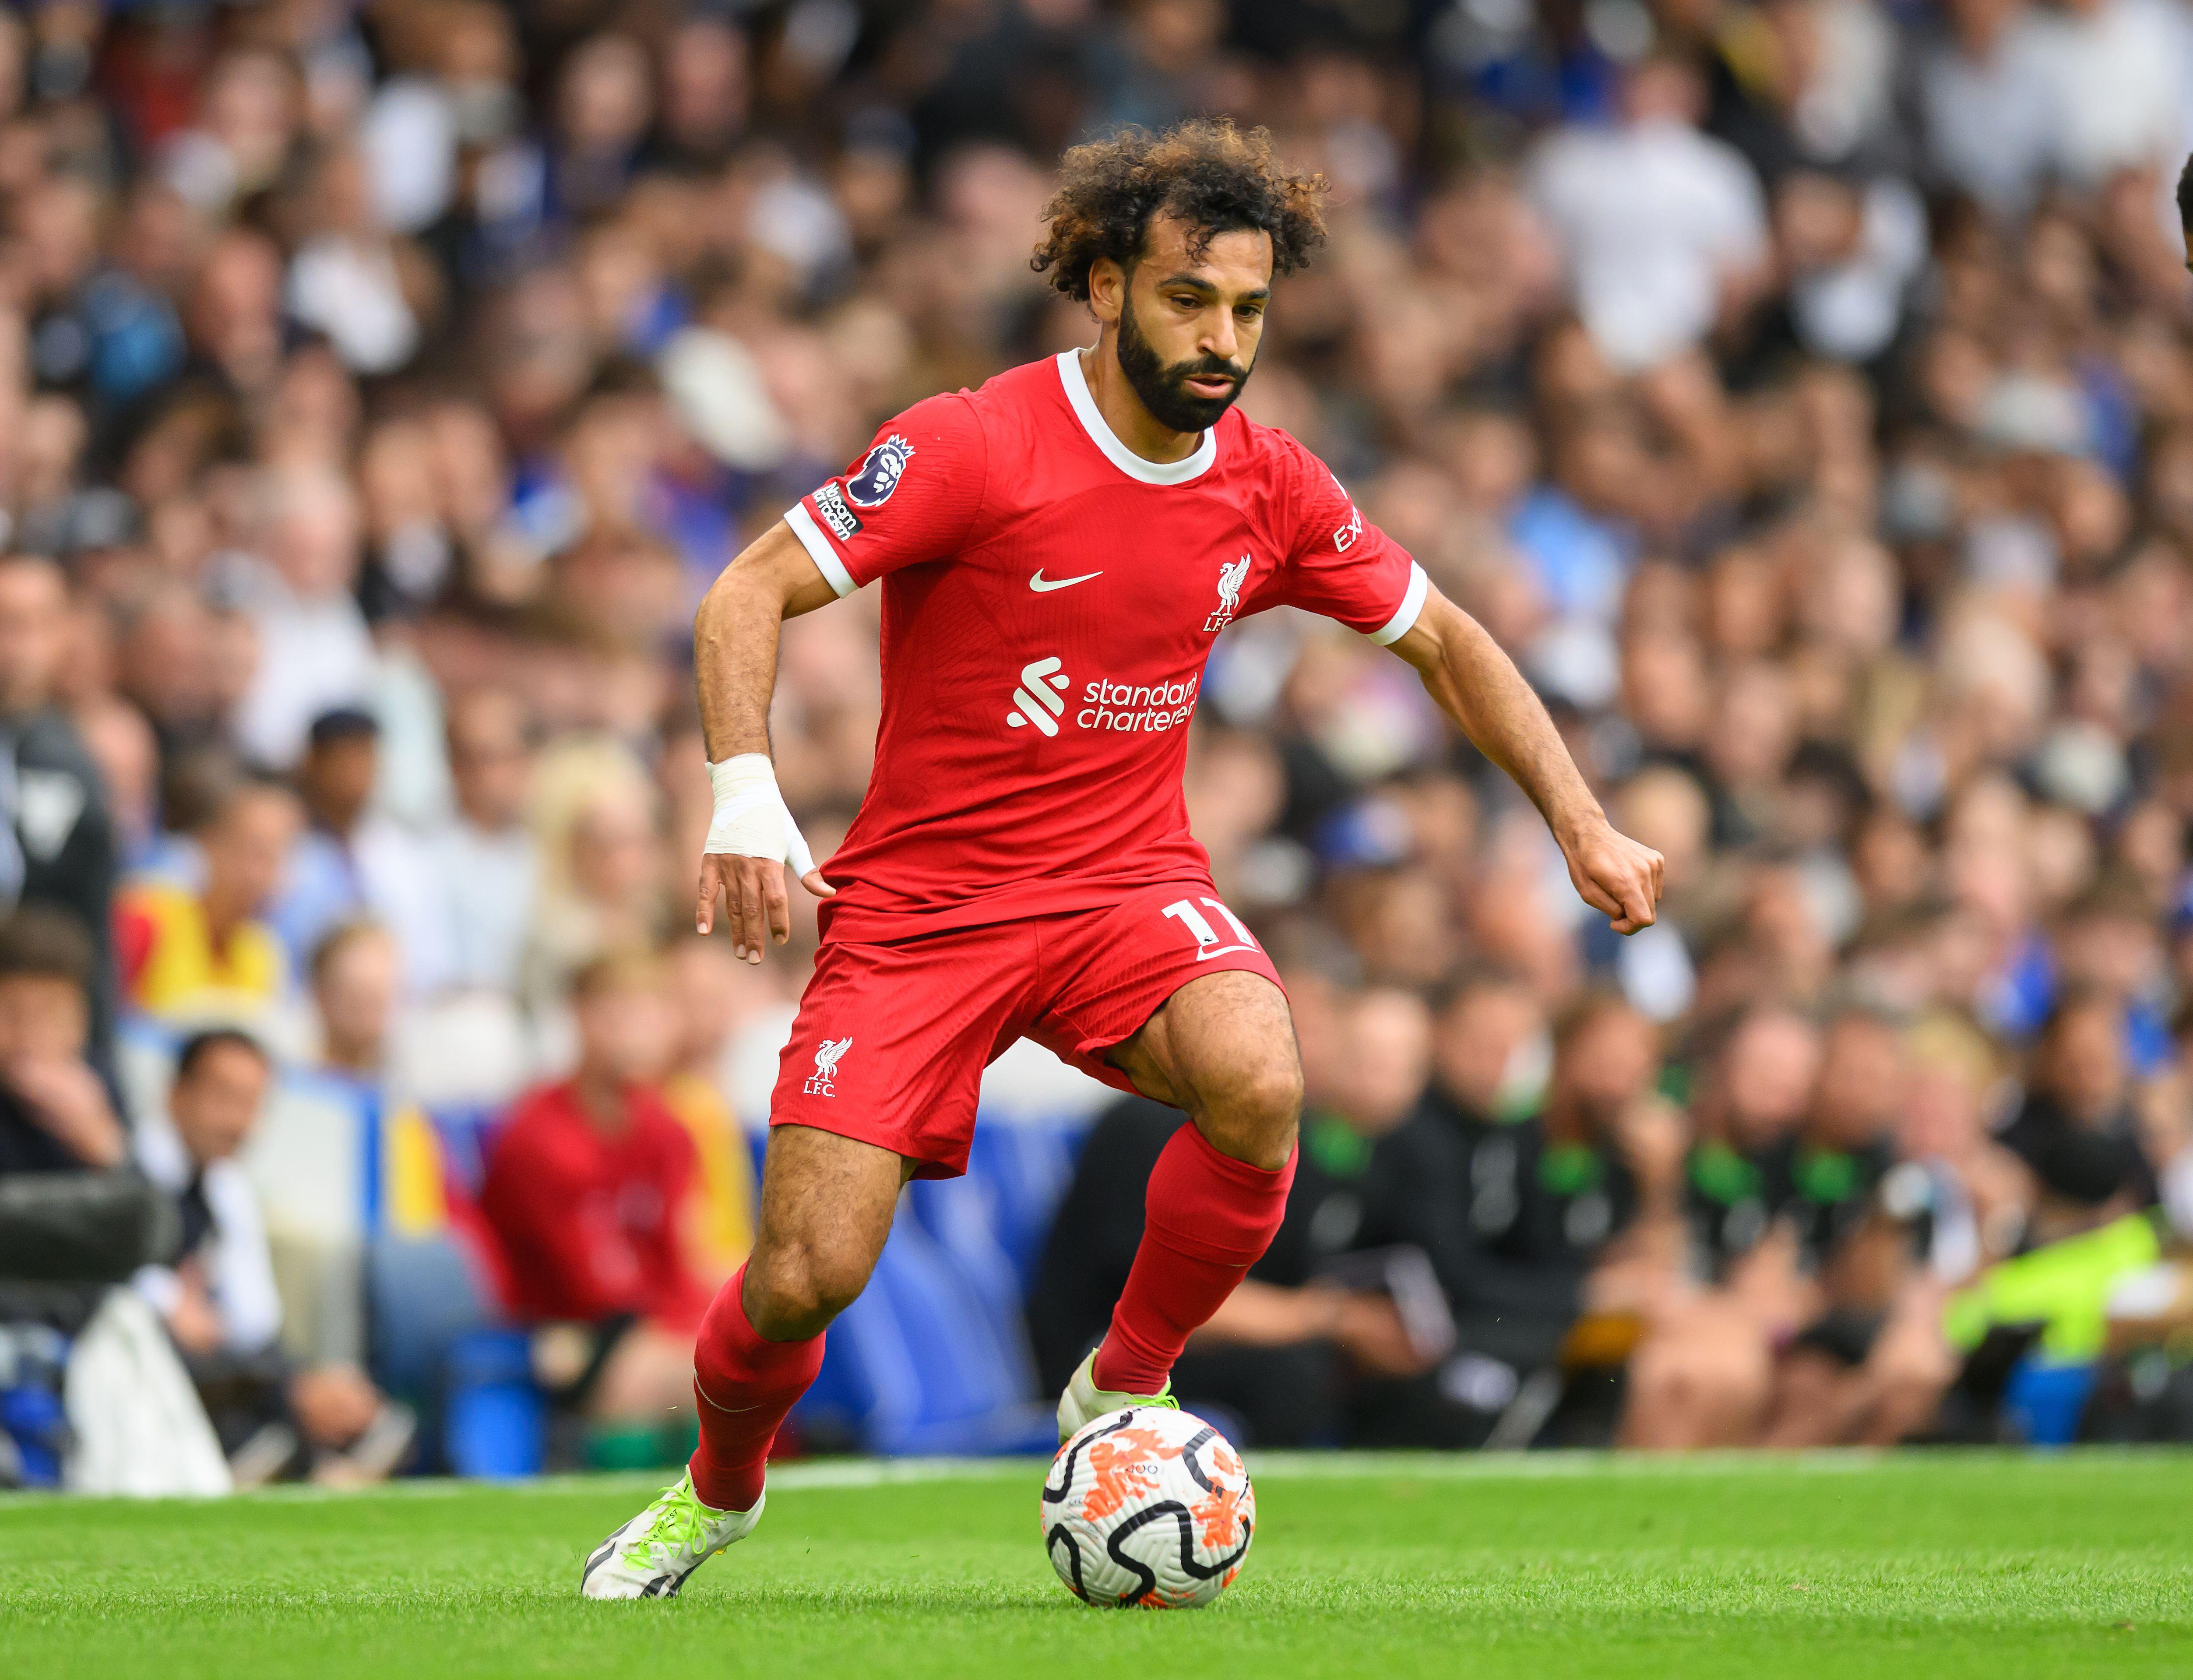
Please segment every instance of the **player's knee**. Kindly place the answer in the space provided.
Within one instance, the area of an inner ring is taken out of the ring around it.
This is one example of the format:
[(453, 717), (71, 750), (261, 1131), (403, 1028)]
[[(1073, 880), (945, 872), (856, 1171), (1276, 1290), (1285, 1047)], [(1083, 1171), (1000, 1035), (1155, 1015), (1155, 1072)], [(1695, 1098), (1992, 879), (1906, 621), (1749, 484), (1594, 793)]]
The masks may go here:
[(816, 1245), (792, 1244), (757, 1250), (747, 1268), (743, 1301), (749, 1321), (762, 1336), (771, 1340), (804, 1339), (819, 1333), (857, 1297), (866, 1282), (868, 1267)]
[(1291, 1054), (1273, 1058), (1261, 1065), (1249, 1082), (1243, 1101), (1259, 1133), (1271, 1137), (1284, 1136), (1291, 1144), (1300, 1115), (1304, 1098), (1304, 1081), (1298, 1061)]
[(1240, 1072), (1199, 1115), (1205, 1136), (1221, 1152), (1265, 1168), (1282, 1167), (1292, 1150), (1303, 1097), (1303, 1077), (1297, 1060), (1291, 1055), (1267, 1057)]

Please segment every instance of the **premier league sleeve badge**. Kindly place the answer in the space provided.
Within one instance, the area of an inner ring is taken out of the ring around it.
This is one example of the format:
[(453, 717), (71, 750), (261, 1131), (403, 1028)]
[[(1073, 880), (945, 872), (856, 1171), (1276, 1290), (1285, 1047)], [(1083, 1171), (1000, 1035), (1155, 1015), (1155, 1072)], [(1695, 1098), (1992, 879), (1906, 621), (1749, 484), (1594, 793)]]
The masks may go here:
[(858, 507), (873, 509), (887, 502), (897, 486), (915, 450), (903, 435), (894, 433), (873, 446), (856, 471), (845, 480), (845, 489), (847, 498)]

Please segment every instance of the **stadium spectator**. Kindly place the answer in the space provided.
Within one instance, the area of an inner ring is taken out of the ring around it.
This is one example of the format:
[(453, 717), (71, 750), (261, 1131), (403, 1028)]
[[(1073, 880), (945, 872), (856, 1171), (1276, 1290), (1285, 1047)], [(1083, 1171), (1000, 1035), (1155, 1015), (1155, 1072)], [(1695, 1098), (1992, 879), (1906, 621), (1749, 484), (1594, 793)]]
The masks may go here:
[(664, 1419), (691, 1411), (693, 1337), (712, 1293), (696, 1240), (700, 1170), (691, 1135), (665, 1103), (659, 1083), (671, 1064), (675, 1029), (662, 960), (639, 950), (593, 958), (574, 977), (570, 1002), (578, 1036), (578, 1064), (570, 1078), (535, 1088), (515, 1105), (489, 1158), (481, 1207), (507, 1254), (515, 1312), (528, 1322), (579, 1326), (588, 1339), (573, 1368), (560, 1372), (569, 1403), (593, 1424), (598, 1457), (630, 1451), (633, 1434), (651, 1437)]
[(94, 1044), (102, 1064), (114, 1006), (109, 907), (116, 880), (117, 851), (104, 777), (76, 724), (57, 706), (70, 640), (68, 582), (58, 565), (33, 554), (0, 557), (0, 711), (8, 742), (4, 829), (0, 828), (0, 902), (49, 907), (73, 919), (92, 941), (95, 966), (91, 979)]
[(249, 1141), (266, 1101), (273, 1069), (258, 1042), (234, 1029), (213, 1028), (186, 1040), (179, 1051), (164, 1115), (148, 1116), (136, 1150), (146, 1173), (177, 1199), (183, 1233), (174, 1262), (140, 1272), (137, 1288), (162, 1316), (204, 1403), (240, 1486), (301, 1472), (325, 1483), (381, 1480), (409, 1450), (416, 1424), (408, 1410), (385, 1401), (363, 1371), (349, 1362), (295, 1366), (282, 1349), (283, 1310), (262, 1215), (237, 1156)]
[(1778, 1219), (1767, 1166), (1789, 1142), (1812, 1098), (1819, 1056), (1818, 1033), (1810, 1020), (1784, 1005), (1759, 1004), (1725, 1024), (1692, 1109), (1692, 1139), (1681, 1194), (1691, 1244), (1709, 1267), (1718, 1287), (1704, 1293), (1682, 1292), (1647, 1318), (1631, 1363), (1623, 1438), (1627, 1444), (1653, 1449), (1746, 1444), (1763, 1425), (1773, 1376), (1772, 1350), (1811, 1321), (1819, 1309), (1791, 1221)]
[(2036, 1048), (2030, 1094), (2001, 1135), (2001, 1142), (2037, 1173), (2061, 1139), (2078, 1133), (2093, 1134), (2121, 1156), (2119, 1177), (2133, 1189), (2141, 1207), (2156, 1201), (2156, 1170), (2145, 1155), (2131, 1103), (2120, 1013), (2107, 994), (2075, 989), (2059, 1000), (2044, 1024)]
[(1770, 1201), (1794, 1233), (1799, 1267), (1813, 1285), (1818, 1314), (1777, 1356), (1772, 1400), (1761, 1439), (1769, 1445), (1892, 1444), (1926, 1425), (1957, 1366), (1939, 1332), (1944, 1289), (1914, 1216), (1933, 1202), (1931, 1190), (1919, 1197), (1908, 1172), (1892, 1187), (1896, 1126), (1913, 1098), (1911, 1071), (1898, 1023), (1875, 1012), (1852, 1006), (1839, 1012), (1825, 1026), (1818, 1078), (1802, 1128), (1769, 1161)]
[(0, 1172), (104, 1171), (123, 1166), (129, 1154), (129, 1132), (97, 1075), (86, 1064), (94, 959), (89, 935), (59, 912), (24, 908), (0, 925)]
[(341, 921), (368, 915), (381, 923), (397, 943), (407, 991), (427, 996), (449, 983), (455, 972), (446, 899), (435, 889), (425, 847), (406, 827), (371, 808), (381, 763), (379, 725), (369, 714), (339, 708), (312, 719), (297, 777), (307, 824), (287, 860), (281, 892), (267, 914), (296, 972), (302, 972), (325, 935)]
[(529, 725), (522, 702), (509, 690), (478, 689), (454, 697), (448, 710), (447, 750), (455, 809), (446, 824), (429, 839), (428, 878), (437, 891), (439, 918), (453, 946), (453, 978), (459, 985), (508, 992), (516, 985), (538, 874), (535, 843), (523, 823), (532, 760)]
[(1767, 259), (1764, 209), (1758, 184), (1736, 151), (1698, 130), (1705, 94), (1693, 69), (1678, 58), (1649, 59), (1628, 73), (1623, 92), (1623, 124), (1610, 130), (1577, 124), (1549, 138), (1531, 164), (1530, 192), (1562, 246), (1583, 320), (1603, 354), (1623, 370), (1650, 368), (1698, 343), (1726, 317), (1741, 312), (1760, 291)]
[[(158, 1346), (157, 1323), (125, 1287), (137, 1269), (171, 1253), (180, 1223), (165, 1197), (131, 1165), (129, 1132), (89, 1057), (94, 951), (88, 934), (66, 915), (28, 907), (0, 921), (0, 1337), (11, 1347), (9, 1444), (0, 1451), (0, 1480), (13, 1485), (59, 1481), (65, 1453), (74, 1460), (74, 1484), (105, 1489), (210, 1491), (226, 1478), (202, 1420), (194, 1466), (209, 1478), (193, 1485), (177, 1451), (152, 1464), (100, 1426), (105, 1419), (64, 1413), (66, 1371), (88, 1338), (94, 1348), (120, 1319), (135, 1317)], [(169, 1393), (192, 1411), (187, 1384), (172, 1358), (162, 1359)]]
[[(1616, 994), (1590, 994), (1571, 1006), (1552, 1029), (1552, 1062), (1521, 1114), (1472, 1123), (1456, 1098), (1471, 1087), (1498, 1101), (1487, 1065), (1474, 1076), (1456, 1034), (1497, 1023), (1514, 996), (1498, 979), (1482, 979), (1457, 996), (1445, 1024), (1449, 1042), (1432, 1109), (1458, 1137), (1448, 1246), (1438, 1259), (1456, 1311), (1462, 1351), (1434, 1386), (1414, 1395), (1415, 1431), (1433, 1444), (1480, 1445), (1531, 1380), (1568, 1361), (1579, 1367), (1618, 1363), (1622, 1350), (1686, 1296), (1680, 1216), (1683, 1126), (1652, 1091), (1661, 1065), (1658, 1029)], [(1647, 1410), (1657, 1402), (1642, 1394), (1632, 1404)]]
[(364, 1082), (377, 1083), (387, 1073), (401, 985), (400, 958), (393, 938), (377, 924), (363, 920), (343, 923), (328, 931), (312, 954), (308, 970), (318, 1034), (316, 1063), (323, 1068)]
[(248, 1170), (265, 1210), (290, 1326), (287, 1341), (324, 1359), (363, 1362), (406, 1399), (434, 1404), (449, 1338), (488, 1320), (502, 1281), (500, 1253), (482, 1221), (457, 1153), (402, 1070), (399, 1040), (414, 1015), (404, 1007), (402, 964), (393, 939), (374, 922), (353, 921), (330, 931), (312, 957), (310, 1029), (299, 1035), (299, 1060), (262, 1116)]
[(1819, 1059), (1819, 1034), (1810, 1019), (1784, 1004), (1764, 1003), (1751, 1006), (1722, 1026), (1718, 1048), (1700, 1058), (1706, 1069), (1692, 1111), (1695, 1139), (1687, 1168), (1686, 1206), (1701, 1247), (1721, 1275), (1750, 1253), (1766, 1236), (1777, 1210), (1775, 1192), (1767, 1178), (1768, 1163), (1788, 1147), (1812, 1100)]
[(1772, 1150), (1764, 1165), (1770, 1213), (1792, 1221), (1805, 1264), (1813, 1270), (1824, 1266), (1862, 1218), (1894, 1159), (1893, 1127), (1907, 1101), (1908, 1069), (1898, 1023), (1873, 1012), (1853, 1006), (1839, 1011), (1823, 1029), (1818, 1069), (1803, 1121), (1795, 1133)]
[[(241, 699), (236, 725), (238, 742), (258, 765), (286, 771), (299, 760), (312, 721), (332, 708), (358, 705), (368, 697), (376, 658), (354, 591), (359, 561), (359, 518), (354, 490), (332, 464), (301, 462), (274, 470), (266, 484), (263, 516), (265, 559), (242, 566), (236, 585), (255, 633), (258, 657), (255, 673)], [(310, 438), (294, 434), (281, 440), (291, 449), (310, 445)], [(292, 377), (310, 364), (293, 358), (287, 370)], [(336, 437), (330, 445), (341, 449), (347, 440)]]
[(132, 1004), (154, 1017), (179, 1022), (226, 1014), (249, 1018), (262, 1015), (287, 993), (291, 969), (279, 939), (265, 919), (301, 824), (296, 800), (277, 783), (242, 777), (217, 793), (194, 834), (203, 879), (195, 890), (170, 880), (144, 876), (117, 894), (115, 915), (124, 995)]
[(544, 862), (521, 970), (521, 994), (536, 1016), (553, 1013), (581, 966), (606, 951), (654, 943), (665, 907), (664, 861), (658, 846), (656, 797), (642, 774), (623, 754), (613, 752), (575, 754), (562, 768), (568, 801), (560, 831), (543, 840)]
[(1990, 1427), (2047, 1444), (2062, 1444), (2079, 1436), (2103, 1358), (2114, 1340), (2132, 1347), (2166, 1338), (2177, 1315), (2166, 1310), (2159, 1323), (2142, 1324), (2149, 1311), (2126, 1300), (2121, 1291), (2144, 1276), (2152, 1281), (2162, 1249), (2164, 1226), (2152, 1212), (2137, 1210), (2138, 1192), (2126, 1174), (2127, 1157), (2104, 1134), (2073, 1130), (2051, 1138), (2041, 1155), (2035, 1203), (2024, 1251), (1991, 1264), (1949, 1299), (1938, 1330), (1972, 1369), (1999, 1340), (2032, 1354), (2010, 1373), (2013, 1392), (2027, 1379), (2006, 1421), (1983, 1423), (1981, 1439)]
[(1452, 984), (1435, 1015), (1431, 1080), (1425, 1097), (1428, 1108), (1455, 1131), (1466, 1150), (1486, 1135), (1534, 1111), (1542, 1097), (1552, 1047), (1547, 1021), (1530, 990), (1513, 977), (1489, 968), (1465, 973)]
[(1937, 38), (1927, 43), (1920, 66), (1919, 89), (1924, 136), (1932, 168), (1941, 178), (1999, 215), (2015, 216), (2027, 209), (2048, 166), (2052, 126), (2048, 69), (2041, 61), (2031, 32), (2019, 26), (2025, 9), (2013, 0), (1955, 0), (1945, 10)]

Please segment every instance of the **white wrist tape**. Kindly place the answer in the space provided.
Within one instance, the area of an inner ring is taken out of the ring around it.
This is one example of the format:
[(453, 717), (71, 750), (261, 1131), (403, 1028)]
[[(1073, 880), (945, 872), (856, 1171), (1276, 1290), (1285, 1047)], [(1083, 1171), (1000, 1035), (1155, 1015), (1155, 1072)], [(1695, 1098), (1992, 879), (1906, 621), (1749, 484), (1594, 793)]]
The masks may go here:
[(753, 857), (790, 863), (795, 874), (804, 875), (816, 869), (812, 854), (791, 816), (776, 782), (772, 762), (765, 754), (746, 754), (707, 765), (715, 803), (704, 852)]

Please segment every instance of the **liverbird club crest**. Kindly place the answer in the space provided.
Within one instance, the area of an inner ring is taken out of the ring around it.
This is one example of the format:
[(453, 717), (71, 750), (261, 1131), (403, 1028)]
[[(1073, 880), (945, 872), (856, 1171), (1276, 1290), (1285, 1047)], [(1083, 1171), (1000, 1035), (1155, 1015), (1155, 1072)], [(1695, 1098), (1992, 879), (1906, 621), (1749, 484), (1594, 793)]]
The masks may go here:
[(1206, 632), (1217, 632), (1232, 622), (1239, 609), (1240, 591), (1253, 562), (1251, 554), (1245, 553), (1232, 564), (1222, 564), (1217, 582), (1218, 605), (1207, 618), (1204, 628)]
[(805, 1094), (824, 1097), (835, 1096), (833, 1081), (838, 1064), (851, 1045), (852, 1039), (849, 1036), (835, 1041), (824, 1041), (814, 1053), (814, 1073), (804, 1083)]

